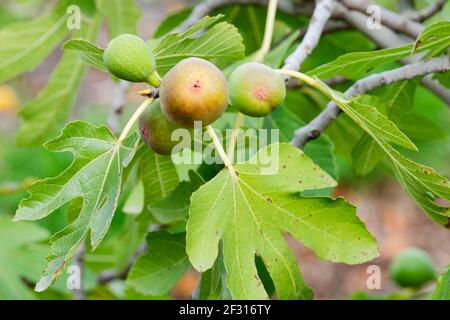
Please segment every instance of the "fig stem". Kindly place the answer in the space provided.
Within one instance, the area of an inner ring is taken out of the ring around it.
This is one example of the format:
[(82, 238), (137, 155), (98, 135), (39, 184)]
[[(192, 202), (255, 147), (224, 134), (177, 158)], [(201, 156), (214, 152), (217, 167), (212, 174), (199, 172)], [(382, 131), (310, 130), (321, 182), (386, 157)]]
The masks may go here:
[(238, 131), (242, 125), (244, 120), (244, 116), (243, 114), (239, 112), (236, 118), (234, 126), (227, 150), (227, 154), (228, 158), (232, 161), (234, 160), (234, 153)]
[(225, 166), (229, 171), (231, 176), (236, 179), (237, 179), (237, 175), (236, 171), (226, 153), (218, 137), (215, 132), (213, 127), (210, 125), (207, 126), (207, 131), (210, 136), (217, 151)]
[(132, 128), (134, 124), (139, 118), (140, 116), (146, 109), (154, 100), (153, 96), (148, 98), (144, 100), (144, 101), (137, 109), (131, 117), (125, 126), (118, 140), (117, 146), (118, 145), (120, 145), (125, 139)]
[(254, 61), (257, 62), (262, 62), (265, 56), (269, 52), (273, 36), (274, 27), (277, 8), (278, 4), (278, 0), (269, 0), (268, 8), (266, 18), (265, 28), (263, 40), (261, 47), (257, 52)]
[(274, 70), (280, 74), (287, 75), (289, 76), (297, 79), (303, 81), (310, 86), (317, 89), (323, 93), (332, 100), (334, 100), (334, 97), (332, 93), (335, 91), (326, 85), (326, 84), (319, 80), (306, 75), (300, 72), (284, 69), (276, 69), (278, 70)]
[(149, 76), (148, 80), (147, 80), (150, 85), (156, 88), (160, 86), (162, 79), (158, 72), (156, 71), (155, 71)]

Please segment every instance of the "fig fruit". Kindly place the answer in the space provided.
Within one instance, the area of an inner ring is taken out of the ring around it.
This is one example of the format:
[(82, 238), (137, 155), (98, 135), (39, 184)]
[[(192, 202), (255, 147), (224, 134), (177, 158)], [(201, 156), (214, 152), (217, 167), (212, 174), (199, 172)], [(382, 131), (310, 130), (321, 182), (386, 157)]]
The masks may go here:
[(103, 61), (105, 66), (108, 70), (110, 72), (118, 78), (132, 82), (148, 82), (155, 86), (160, 85), (155, 73), (156, 65), (154, 57), (151, 51), (143, 40), (135, 35), (127, 34), (122, 34), (110, 41), (105, 50), (103, 57)]
[(160, 90), (160, 98), (162, 110), (168, 119), (175, 124), (185, 127), (194, 127), (194, 121), (201, 121), (203, 126), (207, 126), (219, 118), (223, 113), (228, 104), (228, 87), (226, 79), (223, 73), (213, 64), (205, 60), (197, 58), (189, 58), (181, 61), (172, 68), (162, 79)]
[(262, 117), (271, 113), (284, 101), (286, 93), (286, 88), (282, 77), (271, 68), (263, 64), (252, 62), (243, 64), (235, 69), (231, 75), (229, 80), (230, 96), (230, 104), (243, 114), (254, 117)]
[(419, 287), (428, 282), (436, 278), (436, 272), (432, 262), (427, 253), (420, 249), (416, 248), (410, 248), (403, 251), (396, 256), (390, 266), (390, 273), (391, 279), (401, 286), (404, 287)]
[(174, 146), (178, 144), (178, 141), (172, 141), (171, 138), (172, 132), (180, 127), (168, 121), (162, 112), (159, 100), (155, 100), (139, 118), (139, 129), (141, 137), (147, 146), (155, 152), (162, 155), (170, 155)]

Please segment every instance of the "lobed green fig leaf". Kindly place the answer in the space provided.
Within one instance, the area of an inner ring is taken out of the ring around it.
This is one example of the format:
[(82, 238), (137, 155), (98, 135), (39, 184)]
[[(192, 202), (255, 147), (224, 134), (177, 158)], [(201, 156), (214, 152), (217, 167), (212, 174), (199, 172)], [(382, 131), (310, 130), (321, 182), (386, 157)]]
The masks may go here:
[[(211, 268), (218, 255), (219, 240), (222, 240), (225, 269), (227, 270), (226, 283), (234, 299), (267, 299), (268, 296), (258, 276), (254, 256), (259, 256), (265, 265), (274, 283), (279, 299), (311, 299), (312, 291), (305, 283), (298, 269), (297, 263), (282, 234), (288, 233), (309, 247), (321, 258), (336, 262), (355, 264), (371, 260), (378, 255), (376, 242), (355, 214), (355, 208), (342, 199), (318, 198), (301, 198), (298, 193), (306, 190), (326, 188), (336, 186), (335, 181), (315, 164), (299, 150), (288, 144), (273, 144), (262, 150), (255, 156), (256, 163), (247, 162), (236, 165), (237, 179), (224, 170), (200, 188), (192, 195), (187, 230), (186, 246), (191, 263), (198, 271), (203, 272)], [(264, 174), (265, 160), (264, 155), (278, 156), (278, 171), (273, 174)]]
[(45, 147), (51, 151), (58, 152), (73, 152), (74, 160), (70, 166), (57, 177), (41, 180), (33, 184), (29, 191), (30, 197), (21, 201), (14, 220), (36, 220), (44, 218), (71, 200), (82, 198), (83, 202), (78, 216), (65, 228), (53, 236), (50, 241), (50, 253), (48, 257), (48, 265), (36, 287), (35, 291), (42, 291), (49, 287), (63, 271), (70, 260), (89, 235), (91, 245), (93, 249), (97, 247), (107, 232), (116, 209), (121, 189), (122, 175), (124, 170), (133, 158), (138, 142), (138, 135), (134, 134), (128, 137), (122, 142), (116, 139), (113, 133), (105, 126), (97, 127), (91, 124), (80, 121), (68, 123), (60, 135), (46, 143)]

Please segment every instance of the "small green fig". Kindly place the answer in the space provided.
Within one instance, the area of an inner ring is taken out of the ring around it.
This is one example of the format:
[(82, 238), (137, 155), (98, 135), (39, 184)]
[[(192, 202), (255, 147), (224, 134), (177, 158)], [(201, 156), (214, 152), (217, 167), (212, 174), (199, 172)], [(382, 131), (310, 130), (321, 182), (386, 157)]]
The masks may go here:
[(178, 141), (172, 141), (171, 137), (173, 131), (180, 128), (180, 127), (168, 121), (162, 112), (159, 100), (155, 100), (139, 118), (139, 129), (141, 137), (147, 146), (155, 152), (162, 155), (170, 155), (174, 146), (178, 144)]
[(436, 278), (436, 272), (432, 262), (427, 253), (420, 249), (416, 248), (408, 248), (397, 255), (390, 266), (390, 276), (396, 283), (403, 287), (419, 287), (428, 282)]
[(223, 73), (213, 64), (203, 59), (195, 58), (189, 58), (183, 60), (174, 66), (162, 79), (160, 90), (160, 97), (162, 109), (169, 121), (184, 127), (194, 127), (194, 121), (201, 121), (203, 126), (207, 126), (219, 118), (223, 113), (228, 104), (228, 87), (226, 79)]
[(234, 70), (229, 79), (230, 97), (230, 101), (231, 105), (243, 114), (254, 117), (262, 117), (271, 113), (284, 101), (286, 93), (286, 88), (282, 77), (271, 68), (263, 64), (252, 62), (241, 65)]
[(153, 85), (159, 85), (157, 80), (155, 84), (155, 75), (156, 65), (154, 57), (151, 51), (143, 40), (135, 35), (127, 34), (122, 34), (110, 41), (104, 53), (103, 58), (104, 65), (112, 74), (121, 79), (133, 82), (148, 82)]

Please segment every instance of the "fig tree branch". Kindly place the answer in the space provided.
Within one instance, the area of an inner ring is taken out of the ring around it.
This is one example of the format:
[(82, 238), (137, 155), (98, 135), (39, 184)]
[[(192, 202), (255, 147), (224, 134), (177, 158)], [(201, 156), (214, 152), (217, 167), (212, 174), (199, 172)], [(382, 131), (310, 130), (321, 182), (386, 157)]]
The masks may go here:
[(369, 13), (371, 7), (376, 6), (379, 11), (379, 16), (381, 24), (385, 25), (394, 30), (400, 32), (409, 36), (413, 38), (417, 38), (417, 37), (424, 28), (422, 24), (411, 19), (407, 16), (391, 11), (381, 6), (377, 5), (371, 0), (342, 0), (342, 2), (347, 8), (357, 10), (365, 14)]
[[(335, 9), (334, 16), (343, 18), (345, 20), (356, 29), (363, 33), (371, 39), (381, 48), (387, 48), (396, 47), (412, 42), (412, 38), (398, 34), (391, 29), (383, 25), (377, 29), (371, 29), (367, 27), (367, 22), (368, 16), (365, 14), (355, 10), (351, 10), (339, 3), (338, 2)], [(444, 87), (428, 76), (422, 79), (422, 84), (432, 92), (438, 96), (450, 106), (450, 90)], [(399, 61), (403, 64), (409, 64), (411, 60), (407, 59)]]
[(439, 0), (421, 10), (416, 11), (412, 11), (405, 14), (407, 17), (414, 21), (422, 22), (438, 13), (444, 6), (447, 0)]
[[(410, 80), (416, 77), (436, 73), (450, 71), (450, 56), (442, 56), (444, 57), (435, 58), (408, 65), (395, 69), (372, 75), (359, 80), (344, 93), (345, 97), (349, 99), (370, 91), (381, 86), (388, 85), (399, 81)], [(303, 148), (305, 144), (311, 140), (318, 138), (323, 131), (337, 118), (341, 111), (334, 102), (330, 102), (324, 110), (315, 118), (305, 126), (297, 130), (291, 143), (299, 148)]]
[(291, 55), (286, 58), (283, 69), (297, 71), (299, 70), (302, 63), (312, 52), (317, 45), (321, 37), (323, 31), (336, 5), (336, 0), (317, 0), (315, 8), (305, 35), (302, 41), (295, 51)]

